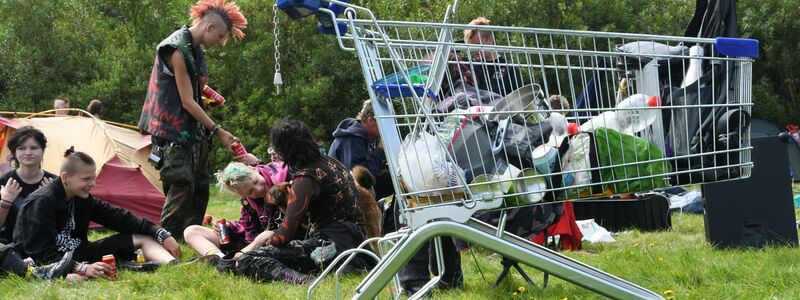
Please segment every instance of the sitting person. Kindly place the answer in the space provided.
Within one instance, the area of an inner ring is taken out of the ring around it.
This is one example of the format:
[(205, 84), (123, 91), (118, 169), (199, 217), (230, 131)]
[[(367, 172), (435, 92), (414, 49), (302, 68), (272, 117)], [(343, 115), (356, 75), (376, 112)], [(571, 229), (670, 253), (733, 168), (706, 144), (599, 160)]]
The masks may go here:
[[(490, 91), (500, 95), (505, 96), (523, 86), (525, 77), (519, 68), (514, 63), (492, 49), (475, 47), (471, 52), (472, 56), (474, 72), (473, 71), (475, 85), (480, 89)], [(493, 31), (487, 30), (468, 29), (464, 31), (464, 39), (466, 44), (473, 45), (494, 46), (496, 42)], [(469, 25), (483, 26), (484, 25), (491, 25), (491, 21), (483, 17), (478, 17), (470, 22)]]
[(458, 57), (460, 54), (456, 52), (450, 52), (448, 59), (448, 68), (447, 75), (442, 81), (440, 93), (441, 101), (436, 103), (435, 108), (438, 112), (448, 113), (458, 109), (465, 110), (475, 106), (493, 106), (502, 99), (501, 95), (483, 88), (479, 88), (475, 83), (475, 78), (472, 74), (472, 68), (466, 62), (470, 59)]
[(30, 126), (25, 126), (16, 130), (8, 139), (7, 148), (11, 151), (12, 163), (16, 168), (0, 176), (0, 213), (0, 244), (11, 244), (18, 213), (26, 197), (41, 187), (46, 185), (53, 181), (57, 176), (42, 169), (41, 165), (45, 148), (47, 144), (47, 140), (42, 132)]
[[(242, 203), (239, 221), (231, 222), (225, 222), (230, 241), (227, 245), (220, 245), (220, 234), (216, 224), (213, 229), (197, 225), (189, 226), (184, 232), (184, 238), (187, 244), (200, 255), (223, 257), (227, 254), (248, 252), (264, 246), (268, 237), (272, 235), (271, 230), (277, 229), (282, 218), (281, 213), (277, 206), (267, 203), (269, 189), (275, 185), (285, 182), (288, 174), (288, 168), (281, 163), (272, 163), (251, 167), (241, 163), (235, 162), (229, 164), (221, 171), (216, 174), (219, 185), (239, 195)], [(296, 236), (304, 236), (304, 230), (300, 230)]]
[[(220, 271), (229, 271), (263, 281), (281, 280), (296, 283), (307, 283), (312, 279), (308, 273), (317, 271), (332, 260), (337, 254), (360, 245), (365, 240), (365, 228), (362, 214), (358, 205), (356, 185), (347, 168), (333, 158), (321, 155), (308, 127), (300, 121), (283, 119), (274, 126), (271, 133), (272, 143), (276, 152), (283, 158), (293, 177), (291, 186), (285, 186), (286, 212), (283, 222), (277, 230), (271, 231), (265, 246), (254, 251), (248, 252), (233, 260), (222, 259), (217, 266)], [(298, 237), (298, 229), (304, 216), (308, 217), (310, 224), (310, 232), (306, 238)], [(364, 258), (359, 255), (351, 263), (357, 268), (364, 268), (368, 266)]]
[[(91, 195), (90, 190), (95, 185), (96, 169), (94, 160), (85, 153), (76, 152), (71, 147), (65, 155), (59, 178), (28, 196), (21, 207), (14, 233), (14, 240), (18, 245), (17, 249), (23, 257), (28, 256), (40, 263), (49, 263), (61, 259), (64, 254), (73, 251), (72, 262), (99, 262), (94, 264), (74, 263), (73, 269), (78, 275), (90, 277), (108, 277), (111, 273), (110, 267), (100, 261), (104, 255), (113, 254), (116, 260), (124, 262), (123, 267), (135, 270), (152, 270), (164, 263), (175, 262), (179, 254), (178, 244), (168, 231), (132, 214), (127, 210), (113, 206)], [(94, 242), (88, 241), (87, 234), (90, 220), (120, 233)], [(152, 261), (144, 264), (137, 264), (128, 261), (136, 259), (136, 249), (141, 249), (145, 258)]]
[(383, 147), (380, 141), (380, 135), (371, 100), (364, 100), (361, 110), (355, 118), (347, 118), (340, 122), (333, 134), (334, 139), (328, 152), (328, 156), (332, 157), (341, 162), (350, 171), (356, 166), (362, 166), (368, 169), (371, 174), (376, 177), (375, 193), (378, 200), (395, 193), (393, 188)]

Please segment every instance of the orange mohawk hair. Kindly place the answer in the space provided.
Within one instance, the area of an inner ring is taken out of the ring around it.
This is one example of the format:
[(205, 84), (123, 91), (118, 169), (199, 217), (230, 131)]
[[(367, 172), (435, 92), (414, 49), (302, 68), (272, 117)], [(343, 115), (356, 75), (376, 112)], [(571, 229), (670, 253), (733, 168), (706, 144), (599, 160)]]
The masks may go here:
[(245, 17), (241, 12), (238, 5), (232, 2), (228, 3), (224, 0), (199, 0), (197, 4), (191, 7), (190, 12), (193, 24), (199, 23), (201, 19), (210, 13), (214, 13), (220, 16), (230, 31), (232, 36), (237, 40), (243, 39), (245, 35), (242, 29), (246, 28), (248, 23)]

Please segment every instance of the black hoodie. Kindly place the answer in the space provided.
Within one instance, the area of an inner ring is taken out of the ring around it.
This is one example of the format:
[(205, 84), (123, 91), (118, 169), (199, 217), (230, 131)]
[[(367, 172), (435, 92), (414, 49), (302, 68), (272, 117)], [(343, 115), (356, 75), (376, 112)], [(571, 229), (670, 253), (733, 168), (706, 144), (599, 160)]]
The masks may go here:
[(382, 169), (386, 168), (386, 159), (383, 149), (377, 148), (368, 136), (364, 127), (356, 120), (352, 118), (348, 118), (341, 122), (333, 134), (334, 140), (329, 150), (328, 155), (338, 160), (350, 170), (357, 165), (365, 166), (372, 174), (376, 176), (381, 173)]
[[(32, 257), (37, 263), (48, 263), (57, 261), (65, 254), (59, 251), (56, 242), (57, 234), (62, 231), (68, 221), (70, 212), (69, 203), (65, 201), (66, 195), (61, 179), (56, 179), (51, 183), (39, 189), (27, 197), (20, 210), (14, 233), (14, 240), (21, 255)], [(71, 237), (80, 239), (82, 244), (88, 242), (87, 234), (90, 220), (105, 227), (121, 233), (140, 234), (155, 237), (158, 228), (152, 223), (145, 219), (139, 218), (123, 208), (116, 207), (90, 195), (86, 198), (73, 197), (75, 227), (70, 233)]]

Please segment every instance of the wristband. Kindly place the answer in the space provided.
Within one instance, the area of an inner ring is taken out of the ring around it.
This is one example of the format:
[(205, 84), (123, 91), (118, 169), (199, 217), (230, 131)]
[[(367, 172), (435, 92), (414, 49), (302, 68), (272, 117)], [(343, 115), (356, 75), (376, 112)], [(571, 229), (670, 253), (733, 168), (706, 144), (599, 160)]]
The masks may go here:
[(211, 132), (215, 134), (221, 129), (222, 129), (222, 125), (218, 124), (214, 124), (210, 129)]
[(155, 239), (159, 244), (163, 244), (164, 240), (167, 238), (172, 236), (172, 234), (168, 231), (166, 229), (160, 228), (156, 231)]
[(78, 267), (76, 269), (76, 274), (77, 274), (81, 276), (86, 276), (86, 273), (88, 269), (88, 264), (86, 263), (78, 263)]

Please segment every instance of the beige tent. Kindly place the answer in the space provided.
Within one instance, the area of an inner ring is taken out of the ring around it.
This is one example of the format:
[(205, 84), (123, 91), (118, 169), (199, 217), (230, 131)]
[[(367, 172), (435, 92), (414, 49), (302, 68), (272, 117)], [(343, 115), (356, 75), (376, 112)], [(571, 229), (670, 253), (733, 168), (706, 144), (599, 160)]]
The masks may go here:
[(58, 175), (64, 151), (73, 145), (76, 151), (81, 151), (90, 155), (96, 162), (98, 175), (97, 184), (92, 191), (92, 195), (115, 205), (126, 208), (141, 217), (145, 217), (157, 224), (164, 201), (164, 195), (158, 173), (148, 162), (150, 151), (150, 137), (128, 128), (112, 125), (91, 117), (71, 116), (21, 119), (19, 118), (0, 118), (0, 158), (4, 158), (0, 167), (0, 172), (10, 171), (10, 151), (6, 146), (6, 140), (16, 128), (29, 125), (44, 132), (48, 142), (43, 161), (43, 169)]

